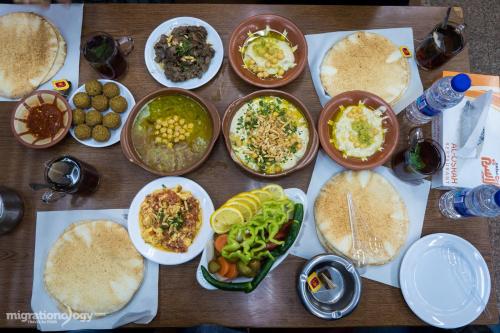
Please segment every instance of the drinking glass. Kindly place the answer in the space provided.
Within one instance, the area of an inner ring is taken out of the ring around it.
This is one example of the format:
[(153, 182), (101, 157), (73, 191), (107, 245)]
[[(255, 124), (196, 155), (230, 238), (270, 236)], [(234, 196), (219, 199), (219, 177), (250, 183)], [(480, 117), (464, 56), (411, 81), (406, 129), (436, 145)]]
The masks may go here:
[(54, 159), (45, 164), (45, 184), (29, 184), (35, 190), (44, 188), (48, 189), (42, 196), (42, 201), (46, 203), (53, 202), (68, 194), (88, 195), (94, 192), (98, 187), (100, 178), (96, 169), (92, 166), (72, 156), (65, 155)]
[(448, 22), (444, 27), (442, 23), (435, 26), (433, 30), (428, 34), (416, 49), (416, 60), (418, 65), (425, 70), (430, 70), (438, 68), (462, 51), (465, 45), (465, 40), (464, 36), (465, 24), (460, 24), (448, 21)]
[(133, 50), (134, 44), (132, 37), (126, 36), (124, 37), (114, 38), (106, 32), (95, 32), (86, 36), (82, 44), (81, 50), (84, 57), (95, 70), (103, 77), (107, 79), (115, 79), (122, 76), (126, 71), (128, 66), (125, 57)]
[(415, 128), (410, 132), (409, 141), (409, 146), (395, 154), (392, 159), (391, 164), (393, 170), (397, 177), (405, 181), (419, 183), (427, 177), (441, 170), (445, 164), (446, 159), (444, 150), (436, 141), (423, 137), (423, 131), (419, 128)]

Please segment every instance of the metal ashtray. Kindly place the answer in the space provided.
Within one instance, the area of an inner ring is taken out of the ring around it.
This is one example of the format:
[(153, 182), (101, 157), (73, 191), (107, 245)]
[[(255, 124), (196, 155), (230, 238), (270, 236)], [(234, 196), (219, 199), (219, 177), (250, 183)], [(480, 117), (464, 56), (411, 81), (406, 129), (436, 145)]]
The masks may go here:
[(311, 313), (320, 318), (334, 320), (339, 319), (346, 316), (354, 310), (360, 299), (361, 289), (362, 285), (360, 276), (352, 263), (344, 258), (330, 254), (323, 254), (315, 257), (305, 265), (298, 279), (298, 290), (304, 305)]

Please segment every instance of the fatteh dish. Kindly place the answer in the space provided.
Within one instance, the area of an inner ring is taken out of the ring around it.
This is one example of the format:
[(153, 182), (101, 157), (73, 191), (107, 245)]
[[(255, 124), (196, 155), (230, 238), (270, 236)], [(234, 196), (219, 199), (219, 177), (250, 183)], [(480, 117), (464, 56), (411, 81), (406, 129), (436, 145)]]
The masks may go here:
[(284, 98), (272, 96), (263, 96), (252, 99), (239, 108), (232, 119), (230, 126), (230, 141), (232, 151), (243, 165), (261, 174), (277, 174), (292, 168), (299, 162), (306, 152), (309, 142), (309, 129), (307, 120), (299, 109), (292, 103)]

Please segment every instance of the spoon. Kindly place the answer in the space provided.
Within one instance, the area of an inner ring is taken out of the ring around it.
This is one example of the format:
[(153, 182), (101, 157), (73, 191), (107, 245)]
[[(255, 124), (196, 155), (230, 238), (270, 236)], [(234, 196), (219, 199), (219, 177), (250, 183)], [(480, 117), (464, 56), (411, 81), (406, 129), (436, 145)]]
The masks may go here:
[(452, 7), (448, 7), (446, 15), (441, 25), (441, 28), (444, 29), (445, 29), (448, 23), (449, 18), (451, 11)]

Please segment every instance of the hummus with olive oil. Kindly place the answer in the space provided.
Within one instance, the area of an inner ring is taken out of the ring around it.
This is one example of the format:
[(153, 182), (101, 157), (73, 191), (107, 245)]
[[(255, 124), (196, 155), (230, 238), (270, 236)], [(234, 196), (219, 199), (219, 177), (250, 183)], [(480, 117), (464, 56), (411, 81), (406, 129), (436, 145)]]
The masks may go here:
[(381, 107), (375, 110), (371, 109), (360, 102), (358, 105), (353, 105), (346, 107), (341, 106), (340, 111), (334, 119), (327, 122), (331, 127), (331, 137), (330, 141), (338, 150), (342, 152), (344, 158), (353, 157), (360, 158), (364, 161), (378, 151), (382, 151), (386, 130), (383, 126), (385, 108)]

